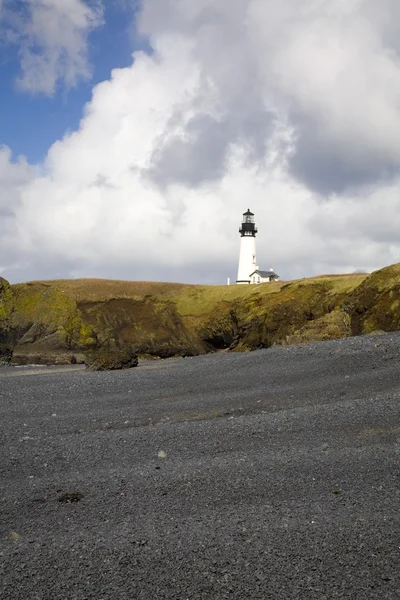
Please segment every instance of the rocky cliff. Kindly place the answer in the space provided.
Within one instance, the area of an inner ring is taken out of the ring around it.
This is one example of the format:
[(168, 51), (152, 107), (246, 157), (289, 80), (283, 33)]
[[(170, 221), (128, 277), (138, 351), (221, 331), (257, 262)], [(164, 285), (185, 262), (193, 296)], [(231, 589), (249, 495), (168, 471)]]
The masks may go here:
[(289, 344), (329, 339), (382, 331), (400, 330), (400, 263), (366, 275), (323, 276), (290, 282), (280, 282), (255, 286), (206, 286), (101, 280), (66, 280), (35, 282), (12, 285), (0, 277), (0, 362), (12, 361), (18, 364), (34, 363), (60, 364), (85, 361), (87, 356), (100, 349), (127, 347), (140, 355), (164, 358), (172, 356), (191, 356), (219, 349), (243, 351), (279, 344)]

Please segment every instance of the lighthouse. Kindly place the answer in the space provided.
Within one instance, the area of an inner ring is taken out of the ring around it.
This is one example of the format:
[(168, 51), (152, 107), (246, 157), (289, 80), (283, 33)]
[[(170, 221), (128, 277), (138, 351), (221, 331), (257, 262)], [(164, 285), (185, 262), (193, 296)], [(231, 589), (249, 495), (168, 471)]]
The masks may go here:
[(248, 209), (243, 215), (242, 223), (239, 232), (241, 236), (240, 250), (238, 272), (236, 283), (239, 284), (251, 284), (251, 274), (255, 272), (258, 268), (256, 261), (256, 247), (255, 238), (257, 233), (257, 229), (255, 225), (254, 214)]

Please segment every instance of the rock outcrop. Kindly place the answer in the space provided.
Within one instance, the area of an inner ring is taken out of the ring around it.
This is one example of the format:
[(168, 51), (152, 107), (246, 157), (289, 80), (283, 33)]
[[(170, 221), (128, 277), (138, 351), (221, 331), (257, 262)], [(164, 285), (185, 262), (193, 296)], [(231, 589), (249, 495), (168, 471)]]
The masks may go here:
[(206, 344), (192, 332), (186, 329), (174, 303), (157, 298), (146, 297), (97, 299), (75, 298), (55, 282), (36, 282), (11, 286), (3, 279), (0, 300), (0, 356), (3, 362), (12, 360), (15, 364), (69, 364), (73, 362), (83, 363), (101, 355), (101, 349), (106, 349), (101, 359), (112, 361), (111, 356), (114, 351), (116, 363), (122, 361), (120, 349), (130, 347), (135, 356), (139, 354), (164, 358), (177, 355), (191, 356), (206, 352)]
[(131, 345), (125, 344), (121, 345), (111, 344), (107, 344), (86, 354), (86, 365), (88, 369), (96, 371), (113, 370), (127, 369), (136, 367), (138, 364), (138, 356)]
[(4, 278), (0, 277), (0, 364), (7, 364), (11, 361), (13, 352), (13, 341), (10, 337), (9, 332), (9, 323), (13, 308), (13, 296), (10, 284)]
[(176, 284), (95, 280), (65, 280), (11, 285), (0, 277), (0, 362), (52, 364), (65, 364), (73, 362), (108, 365), (111, 369), (125, 364), (133, 366), (136, 356), (165, 358), (175, 356), (190, 356), (223, 349), (238, 351), (252, 350), (277, 344), (292, 344), (337, 338), (377, 331), (391, 331), (400, 329), (400, 263), (372, 273), (337, 276), (324, 276), (289, 282), (281, 282), (252, 286), (200, 286)]

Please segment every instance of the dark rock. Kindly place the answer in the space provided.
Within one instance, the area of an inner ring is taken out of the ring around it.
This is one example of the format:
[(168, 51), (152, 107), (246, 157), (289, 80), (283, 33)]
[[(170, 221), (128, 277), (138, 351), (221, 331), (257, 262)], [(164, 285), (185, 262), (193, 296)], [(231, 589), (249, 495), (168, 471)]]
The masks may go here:
[(157, 298), (146, 297), (138, 299), (130, 298), (117, 298), (104, 301), (81, 301), (77, 306), (85, 323), (97, 332), (97, 342), (96, 347), (106, 345), (114, 339), (121, 343), (133, 346), (136, 352), (141, 355), (145, 354), (161, 358), (168, 358), (185, 354), (193, 356), (205, 352), (205, 344), (184, 323), (175, 306), (172, 302)]
[(62, 503), (68, 503), (66, 504), (74, 503), (78, 502), (83, 499), (84, 495), (80, 492), (73, 492), (71, 493), (65, 493), (61, 494), (58, 498), (58, 501)]
[(198, 334), (207, 345), (209, 351), (222, 350), (231, 347), (237, 334), (237, 318), (236, 314), (233, 310), (229, 310), (229, 306), (225, 305), (222, 305), (215, 308), (211, 315), (209, 316), (198, 330)]
[(95, 350), (88, 354), (86, 358), (86, 367), (91, 370), (98, 371), (127, 369), (135, 367), (138, 365), (138, 356), (132, 346), (126, 345), (122, 346), (110, 345), (106, 345)]
[(11, 348), (4, 347), (0, 347), (0, 366), (9, 364), (12, 360), (13, 353), (11, 349)]

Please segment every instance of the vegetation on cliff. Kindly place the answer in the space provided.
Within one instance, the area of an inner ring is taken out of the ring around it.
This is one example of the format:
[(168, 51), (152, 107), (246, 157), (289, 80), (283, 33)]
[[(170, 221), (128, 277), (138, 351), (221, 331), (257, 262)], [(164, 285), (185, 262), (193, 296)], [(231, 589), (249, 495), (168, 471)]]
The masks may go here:
[(146, 282), (128, 282), (92, 279), (47, 281), (12, 285), (0, 278), (0, 360), (8, 360), (12, 355), (15, 362), (59, 363), (84, 362), (104, 349), (122, 345), (129, 353), (163, 358), (176, 355), (189, 356), (220, 349), (240, 351), (280, 344), (291, 344), (329, 339), (374, 332), (400, 329), (400, 263), (370, 274), (330, 275), (288, 282), (278, 282), (256, 286), (207, 286)]
[(10, 362), (12, 355), (12, 347), (13, 345), (9, 339), (9, 333), (8, 335), (10, 318), (13, 311), (14, 300), (10, 284), (5, 279), (0, 276), (0, 364)]

